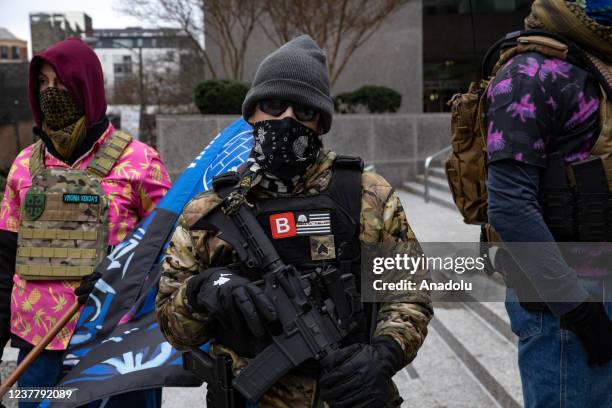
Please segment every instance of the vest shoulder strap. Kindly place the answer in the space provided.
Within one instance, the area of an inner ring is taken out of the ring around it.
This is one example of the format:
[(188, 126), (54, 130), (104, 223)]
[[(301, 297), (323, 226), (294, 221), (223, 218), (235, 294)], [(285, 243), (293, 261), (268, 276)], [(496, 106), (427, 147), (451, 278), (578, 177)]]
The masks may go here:
[(129, 144), (132, 140), (132, 137), (128, 134), (117, 129), (105, 142), (98, 151), (90, 163), (87, 168), (87, 172), (95, 177), (102, 179), (108, 174)]
[(30, 176), (32, 180), (45, 168), (44, 159), (45, 150), (45, 146), (42, 140), (38, 140), (38, 141), (34, 143), (31, 153), (29, 161), (29, 168)]
[(361, 181), (364, 165), (361, 157), (346, 156), (338, 155), (335, 160), (333, 166), (333, 173), (329, 193), (335, 201), (348, 211), (350, 215), (357, 224), (360, 222), (361, 207), (362, 185)]

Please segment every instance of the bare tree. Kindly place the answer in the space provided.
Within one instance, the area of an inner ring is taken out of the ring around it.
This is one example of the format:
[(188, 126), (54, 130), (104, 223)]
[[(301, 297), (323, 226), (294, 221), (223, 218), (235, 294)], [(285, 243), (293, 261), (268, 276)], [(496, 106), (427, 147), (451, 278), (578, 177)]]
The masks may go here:
[(136, 17), (143, 21), (157, 26), (161, 23), (180, 28), (187, 34), (191, 46), (209, 70), (212, 76), (216, 78), (218, 74), (206, 50), (203, 40), (214, 42), (219, 49), (224, 76), (236, 79), (242, 79), (244, 72), (244, 56), (247, 49), (248, 41), (261, 16), (264, 12), (264, 0), (251, 0), (247, 1), (237, 0), (128, 0), (123, 2), (119, 9), (122, 13)]
[[(147, 55), (143, 62), (143, 87), (146, 94), (146, 105), (155, 107), (157, 113), (172, 113), (177, 110), (189, 110), (193, 100), (193, 90), (195, 85), (191, 78), (198, 76), (197, 67), (185, 67), (177, 61), (175, 57), (170, 57), (164, 54)], [(107, 90), (109, 104), (122, 104), (135, 105), (140, 102), (139, 73), (132, 73), (125, 77), (114, 81), (113, 87)]]
[(187, 113), (193, 103), (193, 90), (196, 84), (189, 79), (197, 76), (197, 67), (191, 65), (185, 66), (172, 59), (167, 56), (159, 55), (147, 57), (145, 66), (147, 67), (144, 73), (144, 80), (147, 91), (147, 98), (150, 104), (156, 106), (157, 113), (175, 113), (179, 111)]
[(205, 17), (205, 39), (215, 43), (219, 50), (225, 76), (242, 81), (244, 73), (244, 59), (250, 37), (264, 12), (267, 1), (257, 0), (242, 1), (238, 0), (201, 0), (202, 11)]
[(106, 89), (106, 93), (109, 105), (120, 104), (135, 105), (139, 103), (139, 83), (137, 75), (131, 75), (115, 80), (112, 86)]
[[(327, 53), (332, 85), (337, 80), (356, 50), (364, 44), (381, 26), (389, 16), (410, 0), (180, 0), (125, 0), (119, 10), (154, 25), (164, 24), (182, 29), (187, 35), (191, 46), (213, 77), (222, 77), (243, 80), (245, 56), (248, 47), (255, 45), (248, 41), (256, 27), (260, 26), (266, 35), (277, 47), (303, 32), (309, 34)], [(214, 44), (219, 51), (219, 61), (212, 61), (204, 45), (204, 38)], [(222, 72), (218, 72), (214, 67), (221, 68)]]
[(334, 84), (346, 66), (354, 52), (366, 42), (381, 26), (386, 18), (410, 0), (267, 0), (264, 7), (268, 18), (260, 19), (261, 27), (268, 38), (278, 46), (303, 33), (310, 35), (318, 44), (326, 50), (332, 85)]
[(118, 11), (124, 14), (133, 16), (144, 22), (157, 26), (163, 25), (181, 29), (186, 35), (188, 39), (188, 44), (200, 61), (207, 66), (213, 76), (217, 76), (213, 65), (207, 54), (203, 42), (204, 22), (201, 5), (204, 0), (126, 0), (118, 7)]

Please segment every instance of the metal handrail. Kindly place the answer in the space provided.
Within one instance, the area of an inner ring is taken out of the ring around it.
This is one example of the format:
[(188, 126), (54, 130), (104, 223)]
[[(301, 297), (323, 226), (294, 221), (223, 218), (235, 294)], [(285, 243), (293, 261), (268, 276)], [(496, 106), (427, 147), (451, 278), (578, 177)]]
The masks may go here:
[(453, 149), (450, 145), (442, 149), (429, 156), (425, 159), (424, 170), (424, 178), (423, 182), (424, 186), (424, 199), (427, 204), (429, 201), (429, 174), (431, 166), (433, 160), (442, 155), (448, 153)]

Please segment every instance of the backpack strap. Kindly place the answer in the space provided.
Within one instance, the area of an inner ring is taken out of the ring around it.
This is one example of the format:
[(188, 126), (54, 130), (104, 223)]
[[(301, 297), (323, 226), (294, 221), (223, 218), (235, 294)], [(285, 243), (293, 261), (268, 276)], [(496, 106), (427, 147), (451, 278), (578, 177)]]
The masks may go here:
[(544, 30), (536, 29), (534, 30), (525, 30), (512, 32), (507, 34), (492, 45), (486, 53), (483, 59), (481, 69), (481, 78), (487, 78), (494, 75), (501, 66), (516, 54), (533, 51), (541, 53), (545, 55), (566, 60), (569, 56), (573, 56), (580, 48), (571, 41), (560, 35)]
[(102, 179), (108, 174), (131, 141), (132, 137), (126, 133), (119, 130), (116, 130), (105, 142), (96, 154), (90, 163), (87, 168), (87, 172), (95, 177)]
[(29, 167), (30, 177), (32, 181), (45, 167), (44, 160), (45, 150), (45, 146), (42, 140), (39, 139), (37, 142), (35, 142), (31, 151), (29, 162)]

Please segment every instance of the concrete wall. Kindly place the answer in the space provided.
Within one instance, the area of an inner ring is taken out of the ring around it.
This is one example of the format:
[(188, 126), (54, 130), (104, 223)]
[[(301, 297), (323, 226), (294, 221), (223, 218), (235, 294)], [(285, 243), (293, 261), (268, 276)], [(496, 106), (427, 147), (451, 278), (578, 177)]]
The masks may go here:
[[(335, 115), (331, 132), (324, 136), (324, 145), (341, 154), (359, 155), (369, 164), (374, 164), (377, 171), (393, 185), (398, 186), (404, 181), (412, 179), (420, 172), (424, 158), (450, 144), (450, 114), (381, 114), (379, 115)], [(174, 180), (211, 139), (234, 120), (237, 116), (186, 116), (158, 115), (157, 120), (158, 139), (157, 146), (160, 154), (171, 176)]]

